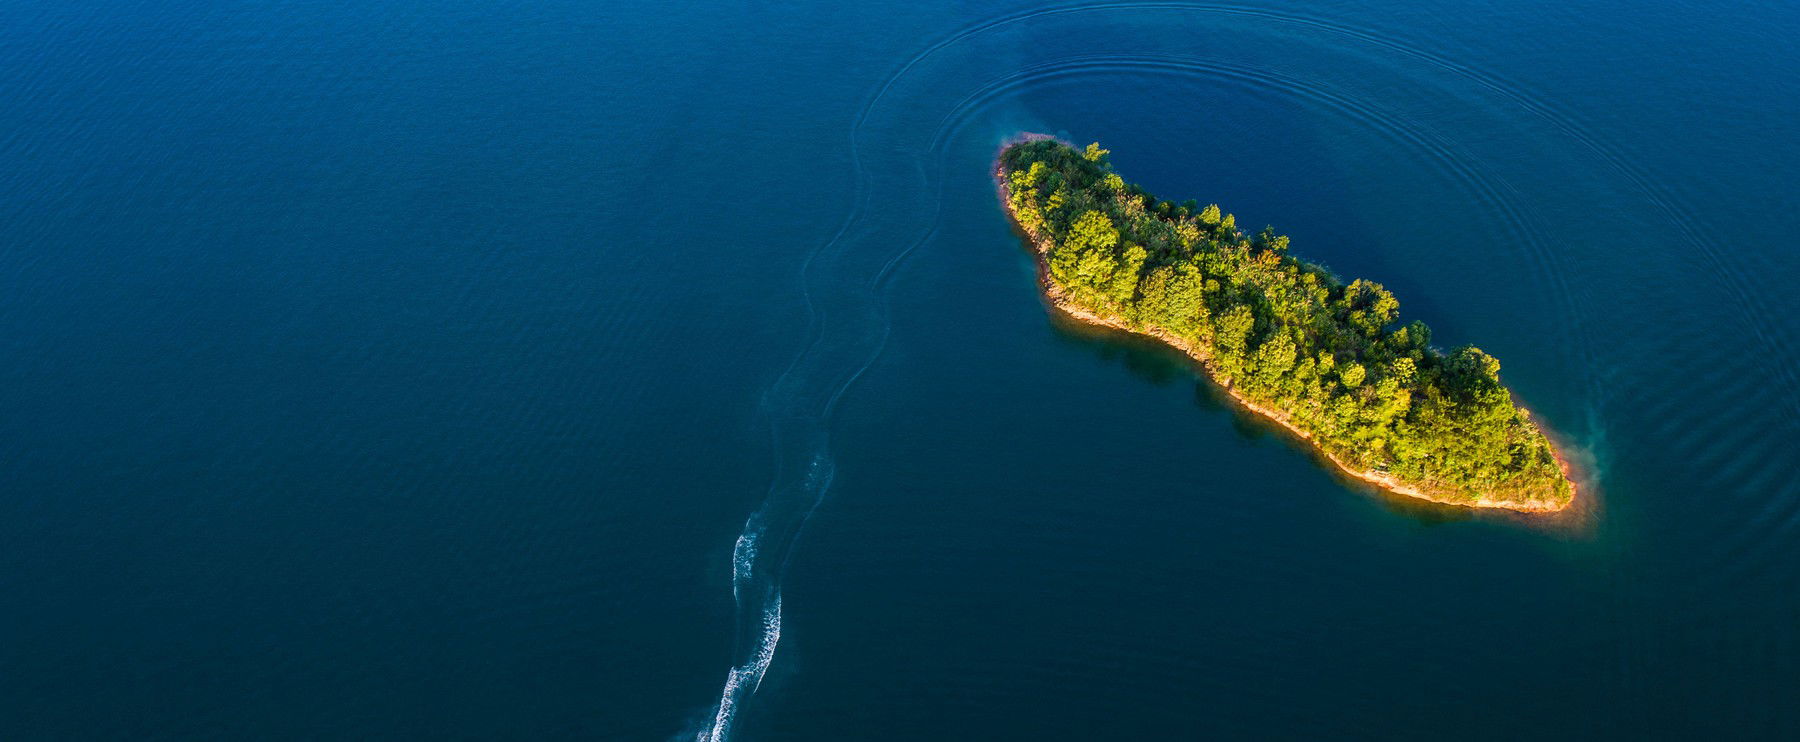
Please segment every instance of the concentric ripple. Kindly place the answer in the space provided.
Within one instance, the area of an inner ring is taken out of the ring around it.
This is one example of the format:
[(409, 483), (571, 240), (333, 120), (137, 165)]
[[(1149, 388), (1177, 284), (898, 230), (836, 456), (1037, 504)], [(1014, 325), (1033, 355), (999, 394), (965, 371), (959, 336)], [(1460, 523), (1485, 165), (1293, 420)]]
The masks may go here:
[[(1591, 461), (1583, 492), (1591, 492), (1610, 463), (1603, 409), (1623, 394), (1613, 383), (1633, 361), (1618, 348), (1619, 326), (1597, 326), (1594, 281), (1628, 279), (1599, 276), (1556, 237), (1559, 220), (1523, 193), (1521, 170), (1496, 163), (1421, 112), (1388, 105), (1376, 89), (1341, 69), (1284, 68), (1279, 54), (1258, 58), (1244, 51), (1269, 38), (1306, 45), (1382, 82), (1444, 92), (1434, 98), (1463, 116), (1504, 117), (1520, 144), (1554, 166), (1543, 177), (1589, 178), (1594, 192), (1624, 192), (1650, 204), (1705, 267), (1723, 301), (1742, 322), (1759, 353), (1791, 359), (1791, 344), (1737, 265), (1670, 193), (1636, 165), (1630, 155), (1539, 94), (1416, 43), (1326, 19), (1242, 6), (1168, 2), (1065, 5), (985, 19), (953, 31), (904, 60), (870, 92), (847, 134), (855, 188), (849, 211), (832, 236), (808, 253), (801, 270), (802, 297), (809, 316), (806, 346), (763, 397), (776, 450), (775, 476), (761, 505), (748, 517), (732, 553), (738, 635), (736, 656), (697, 740), (729, 740), (737, 718), (778, 656), (783, 608), (781, 583), (797, 537), (834, 483), (831, 418), (845, 394), (880, 357), (890, 331), (887, 289), (894, 271), (939, 233), (938, 206), (946, 180), (987, 165), (966, 157), (1020, 128), (1061, 128), (1017, 103), (1032, 92), (1078, 79), (1173, 77), (1235, 91), (1253, 90), (1274, 96), (1407, 154), (1427, 173), (1488, 210), (1496, 233), (1485, 242), (1515, 248), (1533, 283), (1567, 322), (1548, 341), (1564, 359), (1582, 407), (1561, 420), (1564, 435)], [(1697, 462), (1755, 487), (1779, 488), (1795, 481), (1790, 463), (1755, 440), (1693, 440)], [(1018, 33), (1076, 33), (1078, 27), (1145, 12), (1167, 20), (1152, 38), (1094, 42), (1083, 54), (1038, 59), (1019, 47)], [(1720, 579), (1750, 579), (1732, 565), (1756, 564), (1743, 555), (1800, 527), (1800, 497), (1764, 499), (1752, 528), (1737, 526), (1717, 555)], [(1777, 363), (1777, 409), (1800, 414), (1794, 363)], [(1696, 413), (1651, 402), (1677, 441)], [(1729, 361), (1691, 370), (1741, 379), (1740, 368)], [(1681, 265), (1671, 262), (1642, 269), (1655, 276), (1681, 276)], [(929, 134), (904, 128), (922, 116), (939, 122)], [(879, 225), (864, 216), (879, 202), (886, 218)], [(1214, 49), (1227, 35), (1251, 41)]]

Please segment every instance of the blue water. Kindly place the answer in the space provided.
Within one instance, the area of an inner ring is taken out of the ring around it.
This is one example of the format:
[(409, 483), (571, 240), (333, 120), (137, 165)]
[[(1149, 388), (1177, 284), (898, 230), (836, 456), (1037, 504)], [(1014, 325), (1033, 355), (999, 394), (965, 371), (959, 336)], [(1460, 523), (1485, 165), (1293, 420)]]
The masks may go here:
[[(1798, 5), (1600, 2), (1356, 2), (1324, 6), (974, 2), (334, 4), (0, 3), (0, 738), (520, 738), (804, 740), (1346, 738), (1800, 737), (1800, 329)], [(1445, 346), (1473, 341), (1503, 360), (1503, 378), (1582, 463), (1580, 511), (1553, 521), (1412, 505), (1343, 482), (1263, 424), (1236, 415), (1172, 353), (1053, 321), (1035, 295), (1031, 263), (996, 207), (987, 169), (998, 144), (1020, 130), (1105, 142), (1119, 171), (1167, 198), (1197, 198), (1292, 235), (1295, 254), (1386, 283)]]

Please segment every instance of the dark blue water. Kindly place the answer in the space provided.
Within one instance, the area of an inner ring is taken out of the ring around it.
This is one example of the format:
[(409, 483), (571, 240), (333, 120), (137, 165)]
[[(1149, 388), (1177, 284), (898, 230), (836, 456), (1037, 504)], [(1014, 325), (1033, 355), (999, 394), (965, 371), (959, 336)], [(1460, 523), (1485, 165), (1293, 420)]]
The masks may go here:
[[(814, 740), (1800, 736), (1800, 296), (1798, 8), (1792, 4), (1343, 2), (1321, 7), (1140, 3), (493, 4), (126, 3), (0, 5), (0, 736), (10, 739), (519, 738)], [(1583, 463), (1581, 510), (1553, 521), (1408, 505), (1344, 483), (1260, 423), (1237, 417), (1171, 353), (1053, 322), (1036, 297), (1030, 261), (998, 212), (987, 170), (998, 143), (1021, 129), (1105, 142), (1120, 172), (1167, 197), (1221, 202), (1245, 225), (1276, 224), (1301, 256), (1386, 283), (1445, 346), (1474, 341), (1504, 361), (1503, 378)]]

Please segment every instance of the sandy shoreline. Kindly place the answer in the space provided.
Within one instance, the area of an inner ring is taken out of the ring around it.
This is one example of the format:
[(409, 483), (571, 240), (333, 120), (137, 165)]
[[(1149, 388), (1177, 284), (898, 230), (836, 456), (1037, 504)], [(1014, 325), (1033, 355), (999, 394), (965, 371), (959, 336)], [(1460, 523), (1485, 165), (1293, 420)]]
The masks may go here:
[[(1239, 405), (1278, 424), (1299, 438), (1311, 443), (1312, 435), (1293, 424), (1284, 412), (1265, 407), (1245, 397), (1226, 379), (1215, 372), (1206, 353), (1179, 337), (1154, 329), (1147, 331), (1131, 328), (1118, 317), (1101, 316), (1070, 301), (1050, 277), (1047, 261), (1049, 245), (1047, 239), (1023, 227), (1012, 212), (1009, 186), (1003, 166), (996, 159), (994, 173), (1002, 209), (1016, 228), (1030, 240), (1042, 297), (1050, 306), (1075, 321), (1154, 338), (1183, 352), (1204, 368), (1211, 379)], [(1492, 508), (1531, 513), (1559, 512), (1570, 504), (1542, 500), (1508, 501), (1490, 499), (1485, 496), (1474, 499), (1454, 498), (1420, 489), (1383, 472), (1356, 468), (1315, 444), (1310, 449), (1331, 462), (1346, 475), (1396, 494), (1442, 504), (1479, 508)], [(1015, 142), (1047, 137), (1028, 135), (1003, 145), (1002, 151)], [(1571, 468), (1559, 454), (1558, 462), (1566, 478)]]

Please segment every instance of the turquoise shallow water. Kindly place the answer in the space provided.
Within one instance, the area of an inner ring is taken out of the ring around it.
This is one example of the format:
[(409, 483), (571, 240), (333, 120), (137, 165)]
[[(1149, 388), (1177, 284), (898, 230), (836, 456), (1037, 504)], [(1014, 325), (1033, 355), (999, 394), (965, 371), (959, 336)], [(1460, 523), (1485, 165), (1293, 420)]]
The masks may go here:
[[(1317, 5), (924, 3), (383, 5), (106, 3), (0, 7), (0, 596), (0, 729), (8, 739), (402, 737), (794, 740), (1539, 737), (1800, 736), (1800, 432), (1795, 173), (1800, 16), (1790, 4), (1360, 2)], [(1168, 198), (1197, 198), (1293, 235), (1295, 254), (1386, 284), (1444, 345), (1474, 342), (1503, 360), (1503, 378), (1583, 463), (1582, 511), (1554, 522), (1409, 505), (1345, 484), (1262, 424), (1236, 416), (1170, 352), (1053, 322), (1035, 295), (1030, 261), (998, 211), (987, 169), (998, 144), (1025, 129), (1106, 143), (1120, 172)]]

